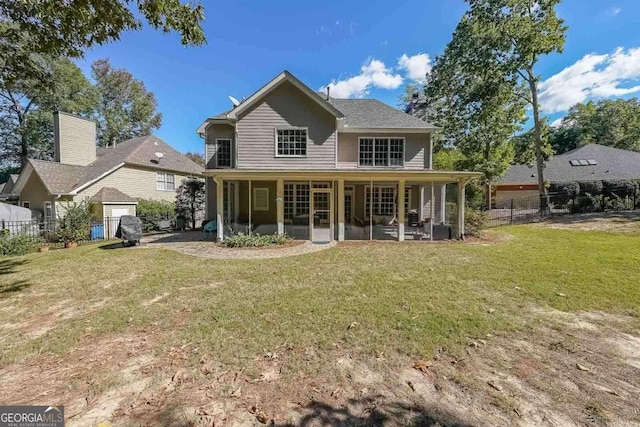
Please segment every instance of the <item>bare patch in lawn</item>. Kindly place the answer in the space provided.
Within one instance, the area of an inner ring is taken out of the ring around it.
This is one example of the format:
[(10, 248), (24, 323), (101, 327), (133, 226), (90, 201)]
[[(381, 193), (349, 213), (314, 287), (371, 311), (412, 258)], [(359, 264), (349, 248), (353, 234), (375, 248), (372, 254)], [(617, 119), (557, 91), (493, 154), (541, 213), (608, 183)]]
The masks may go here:
[(640, 230), (640, 213), (636, 211), (628, 212), (610, 212), (555, 216), (548, 220), (534, 224), (532, 226), (559, 229), (567, 229), (589, 231), (628, 232), (636, 232)]

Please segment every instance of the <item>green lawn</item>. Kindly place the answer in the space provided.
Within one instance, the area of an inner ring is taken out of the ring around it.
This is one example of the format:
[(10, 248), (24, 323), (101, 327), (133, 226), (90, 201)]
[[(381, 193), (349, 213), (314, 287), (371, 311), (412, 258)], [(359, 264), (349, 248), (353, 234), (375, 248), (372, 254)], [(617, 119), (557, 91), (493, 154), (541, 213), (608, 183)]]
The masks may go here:
[[(533, 226), (517, 226), (490, 232), (491, 243), (381, 243), (345, 244), (319, 253), (282, 259), (246, 261), (204, 260), (160, 249), (126, 249), (106, 250), (96, 245), (0, 260), (0, 321), (3, 347), (0, 351), (0, 365), (39, 353), (65, 354), (83, 338), (105, 334), (154, 329), (163, 337), (159, 350), (190, 343), (224, 363), (247, 367), (266, 352), (277, 351), (284, 346), (313, 350), (317, 355), (336, 349), (368, 355), (383, 353), (388, 361), (397, 356), (431, 357), (438, 346), (457, 352), (473, 337), (525, 328), (537, 307), (551, 307), (561, 310), (598, 310), (640, 317), (640, 234), (559, 230)], [(328, 362), (321, 357), (291, 360), (291, 364), (305, 364), (304, 370), (315, 371)], [(32, 332), (48, 324), (40, 336)], [(6, 327), (19, 322), (19, 327)]]

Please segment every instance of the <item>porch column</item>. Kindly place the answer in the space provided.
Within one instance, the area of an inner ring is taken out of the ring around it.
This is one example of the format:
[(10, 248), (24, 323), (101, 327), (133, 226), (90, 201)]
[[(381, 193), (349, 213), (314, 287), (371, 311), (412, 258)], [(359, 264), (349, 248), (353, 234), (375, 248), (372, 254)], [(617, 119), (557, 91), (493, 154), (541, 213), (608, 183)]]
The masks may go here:
[(464, 239), (465, 230), (464, 232), (465, 225), (465, 191), (466, 181), (458, 181), (458, 195), (457, 199), (458, 209), (458, 236), (461, 240), (465, 240)]
[(224, 240), (224, 233), (223, 214), (224, 182), (221, 178), (215, 181), (216, 185), (216, 219), (217, 231), (216, 235), (217, 237), (217, 241), (220, 242)]
[(338, 198), (338, 241), (345, 241), (345, 207), (344, 203), (345, 195), (345, 189), (344, 180), (338, 180), (337, 184), (338, 188), (337, 190)]
[(397, 209), (398, 217), (397, 219), (398, 223), (398, 241), (404, 241), (405, 223), (405, 180), (398, 180), (398, 204)]
[(431, 181), (430, 186), (430, 240), (433, 241), (434, 239), (434, 230), (435, 210), (435, 192), (434, 183), (435, 182)]
[(440, 223), (443, 224), (447, 222), (446, 213), (446, 185), (448, 184), (442, 184), (441, 186), (440, 213), (441, 211), (440, 219)]
[(277, 226), (278, 234), (284, 234), (284, 183), (283, 179), (277, 179), (277, 194), (276, 198), (277, 218)]
[(424, 196), (425, 186), (420, 184), (419, 189), (419, 213), (418, 211), (419, 217), (419, 221), (423, 221), (425, 219), (424, 210), (425, 203)]

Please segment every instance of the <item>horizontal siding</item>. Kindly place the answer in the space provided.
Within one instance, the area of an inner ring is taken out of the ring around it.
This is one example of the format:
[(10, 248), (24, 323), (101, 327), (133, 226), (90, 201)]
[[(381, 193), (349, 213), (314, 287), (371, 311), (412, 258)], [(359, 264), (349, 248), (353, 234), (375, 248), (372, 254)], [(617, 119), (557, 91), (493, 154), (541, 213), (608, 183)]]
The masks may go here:
[(54, 197), (49, 194), (43, 182), (35, 172), (32, 171), (19, 196), (19, 205), (22, 206), (23, 202), (27, 201), (30, 205), (30, 209), (44, 212), (44, 202), (49, 201), (53, 202)]
[(56, 161), (67, 164), (85, 166), (96, 160), (96, 124), (92, 121), (61, 113), (57, 113), (54, 117), (55, 128), (54, 133), (55, 146), (54, 148)]
[[(330, 169), (335, 168), (336, 143), (335, 117), (322, 108), (291, 84), (285, 82), (268, 94), (239, 119), (237, 123), (238, 143), (238, 169)], [(308, 127), (307, 158), (284, 158), (275, 156), (275, 127), (288, 127)]]
[(401, 133), (385, 134), (364, 134), (340, 133), (338, 137), (338, 168), (358, 168), (358, 145), (359, 137), (401, 137), (405, 138), (405, 165), (404, 169), (413, 170), (420, 170), (429, 169), (430, 138), (430, 134), (405, 134)]
[(232, 160), (234, 157), (233, 148), (235, 144), (233, 143), (234, 135), (234, 126), (223, 124), (213, 124), (207, 127), (206, 136), (205, 153), (206, 169), (215, 169), (217, 160), (216, 157), (216, 138), (230, 138), (232, 141)]
[[(130, 196), (136, 198), (159, 200), (175, 201), (176, 191), (162, 191), (156, 189), (156, 171), (154, 170), (129, 166), (126, 165), (83, 190), (75, 197), (78, 200), (91, 197), (104, 187), (113, 187)], [(176, 189), (187, 176), (175, 174)]]

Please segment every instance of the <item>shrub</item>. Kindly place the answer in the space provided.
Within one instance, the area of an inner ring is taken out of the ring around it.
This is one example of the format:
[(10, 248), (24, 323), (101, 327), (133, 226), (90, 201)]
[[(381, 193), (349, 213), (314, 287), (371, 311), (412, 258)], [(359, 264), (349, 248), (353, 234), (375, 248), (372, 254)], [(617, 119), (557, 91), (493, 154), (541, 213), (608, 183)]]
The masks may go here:
[(574, 197), (579, 195), (581, 191), (581, 187), (579, 183), (574, 181), (567, 182), (555, 182), (551, 183), (549, 190), (550, 193), (560, 193), (568, 195), (570, 197)]
[(632, 197), (636, 194), (638, 190), (638, 186), (637, 182), (630, 180), (611, 180), (607, 181), (603, 181), (603, 193), (606, 197), (610, 197), (617, 196), (622, 198), (627, 197)]
[(585, 195), (577, 198), (571, 210), (572, 213), (587, 213), (598, 212), (602, 210), (603, 195), (593, 195), (587, 192)]
[(482, 211), (470, 208), (465, 209), (465, 234), (476, 237), (481, 237), (483, 232), (486, 227), (489, 218), (487, 213)]
[(66, 243), (72, 242), (76, 242), (90, 239), (91, 224), (93, 217), (90, 204), (84, 201), (80, 203), (74, 203), (73, 206), (68, 207), (63, 217), (59, 217), (58, 222), (58, 229), (56, 230), (60, 240)]
[(627, 204), (626, 204), (624, 199), (623, 199), (619, 196), (615, 194), (612, 194), (611, 197), (607, 198), (606, 205), (606, 210), (620, 211), (628, 209), (627, 208)]
[(581, 194), (589, 194), (593, 196), (602, 194), (603, 189), (603, 185), (602, 181), (583, 181), (579, 183)]
[(140, 199), (136, 210), (137, 216), (141, 218), (142, 224), (143, 232), (148, 232), (156, 229), (159, 221), (165, 220), (173, 218), (175, 210), (175, 204), (172, 202), (160, 200), (156, 200)]
[(43, 242), (36, 236), (25, 234), (18, 234), (11, 236), (6, 233), (0, 233), (0, 256), (14, 256), (23, 255), (35, 251)]
[(230, 247), (254, 247), (277, 246), (283, 245), (289, 242), (291, 238), (285, 234), (271, 234), (267, 235), (239, 233), (237, 235), (225, 238), (222, 243), (223, 246)]

